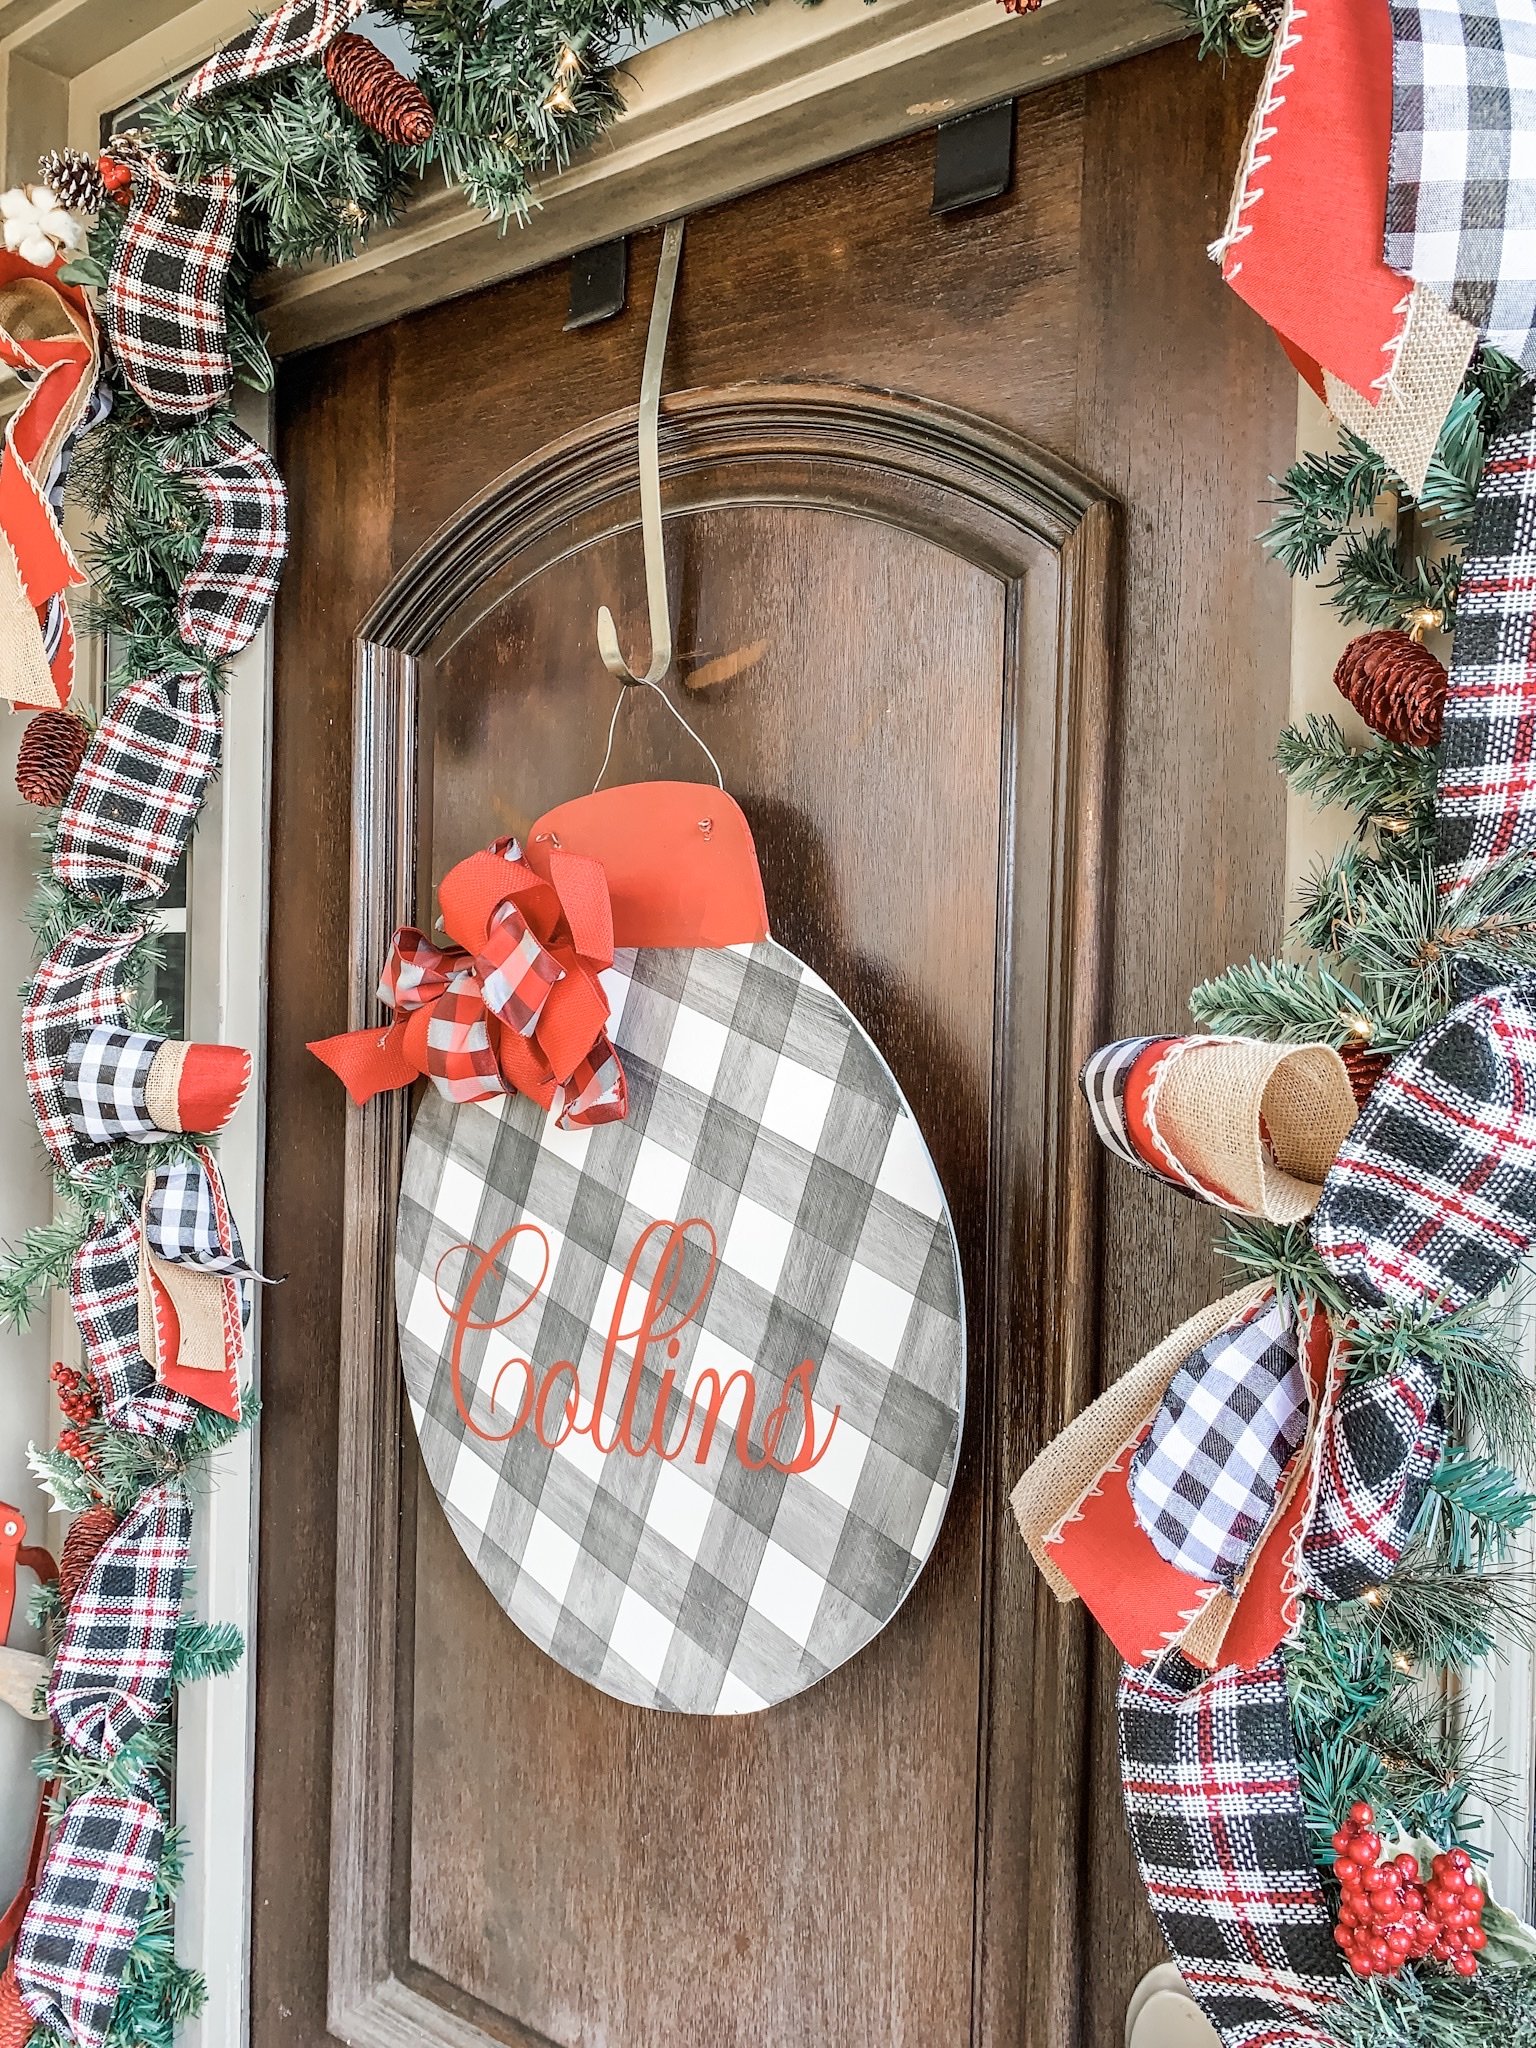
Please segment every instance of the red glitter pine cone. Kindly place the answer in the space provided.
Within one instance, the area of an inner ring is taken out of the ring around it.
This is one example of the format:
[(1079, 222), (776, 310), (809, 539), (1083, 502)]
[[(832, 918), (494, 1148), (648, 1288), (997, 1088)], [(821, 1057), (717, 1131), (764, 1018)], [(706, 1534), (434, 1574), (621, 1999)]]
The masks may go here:
[(1448, 685), (1447, 672), (1438, 659), (1408, 633), (1392, 627), (1364, 634), (1347, 644), (1334, 673), (1335, 686), (1371, 729), (1386, 739), (1420, 747), (1433, 746), (1439, 742)]
[(65, 710), (42, 710), (29, 721), (19, 746), (15, 776), (17, 790), (28, 803), (47, 808), (61, 806), (66, 800), (90, 740), (90, 730), (83, 719)]
[(23, 2004), (12, 1963), (0, 1976), (0, 2048), (24, 2048), (36, 2026), (36, 2022)]
[(402, 75), (387, 55), (365, 37), (345, 31), (331, 41), (324, 58), (326, 73), (339, 100), (385, 141), (400, 146), (416, 146), (426, 142), (433, 133), (435, 117), (429, 100), (414, 82)]
[(64, 1539), (60, 1554), (59, 1589), (64, 1609), (68, 1609), (101, 1549), (118, 1527), (118, 1517), (110, 1507), (102, 1505), (86, 1511), (75, 1519)]

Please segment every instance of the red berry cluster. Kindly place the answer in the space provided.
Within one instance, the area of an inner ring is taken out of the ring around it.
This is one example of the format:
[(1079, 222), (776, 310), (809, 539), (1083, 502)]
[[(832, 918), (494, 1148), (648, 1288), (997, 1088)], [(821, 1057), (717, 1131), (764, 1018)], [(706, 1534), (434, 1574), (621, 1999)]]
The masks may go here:
[(70, 1367), (61, 1361), (56, 1361), (51, 1369), (61, 1412), (67, 1421), (78, 1426), (95, 1419), (100, 1411), (99, 1398), (94, 1381), (89, 1374)]
[(1384, 1864), (1371, 1806), (1360, 1801), (1351, 1808), (1347, 1824), (1331, 1837), (1336, 1856), (1333, 1868), (1343, 1890), (1335, 1939), (1357, 1976), (1394, 1975), (1406, 1961), (1438, 1960), (1468, 1978), (1477, 1971), (1477, 1954), (1487, 1943), (1480, 1919), (1486, 1895), (1475, 1883), (1471, 1858), (1461, 1849), (1436, 1854), (1427, 1883), (1423, 1882), (1417, 1858), (1407, 1852)]
[(94, 1381), (89, 1374), (78, 1371), (57, 1360), (51, 1369), (60, 1410), (69, 1426), (60, 1431), (56, 1447), (61, 1453), (74, 1459), (88, 1470), (95, 1471), (98, 1463), (96, 1452), (82, 1433), (82, 1426), (97, 1418), (100, 1412), (99, 1394)]
[(98, 159), (98, 168), (108, 195), (119, 204), (125, 206), (129, 203), (133, 177), (131, 166), (103, 153)]

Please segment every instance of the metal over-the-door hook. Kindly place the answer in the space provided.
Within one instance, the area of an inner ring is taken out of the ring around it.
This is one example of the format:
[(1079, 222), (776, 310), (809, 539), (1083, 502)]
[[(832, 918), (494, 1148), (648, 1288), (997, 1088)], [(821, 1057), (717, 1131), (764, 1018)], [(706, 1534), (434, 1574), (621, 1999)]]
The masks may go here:
[(655, 685), (666, 675), (672, 664), (674, 648), (663, 540), (659, 460), (659, 410), (669, 327), (682, 246), (684, 222), (680, 218), (666, 223), (644, 359), (639, 417), (639, 469), (643, 542), (651, 643), (650, 663), (643, 674), (632, 670), (621, 651), (611, 610), (601, 606), (597, 621), (598, 648), (607, 670), (622, 682)]

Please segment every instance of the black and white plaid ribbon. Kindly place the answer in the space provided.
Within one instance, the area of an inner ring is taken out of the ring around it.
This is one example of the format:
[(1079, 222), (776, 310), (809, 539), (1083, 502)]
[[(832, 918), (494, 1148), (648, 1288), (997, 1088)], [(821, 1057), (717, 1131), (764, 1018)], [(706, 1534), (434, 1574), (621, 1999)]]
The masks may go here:
[(59, 819), (53, 856), (55, 878), (84, 894), (112, 895), (134, 903), (161, 896), (187, 843), (208, 784), (219, 762), (221, 735), (220, 712), (207, 680), (191, 674), (142, 677), (119, 692), (92, 738)]
[(156, 1258), (210, 1272), (258, 1280), (264, 1278), (247, 1260), (224, 1193), (216, 1162), (207, 1150), (198, 1147), (195, 1158), (174, 1159), (157, 1170), (148, 1189), (145, 1211), (146, 1239)]
[(64, 1075), (64, 1096), (72, 1126), (84, 1137), (100, 1145), (125, 1140), (146, 1144), (166, 1135), (149, 1114), (147, 1093), (150, 1070), (161, 1047), (167, 1042), (163, 1037), (110, 1026), (99, 1026), (77, 1038), (68, 1049)]
[(204, 63), (183, 88), (182, 102), (187, 105), (223, 90), (315, 58), (364, 10), (368, 0), (293, 0), (229, 41)]
[(106, 1762), (165, 1711), (187, 1567), (191, 1525), (188, 1497), (180, 1482), (163, 1482), (147, 1489), (102, 1547), (70, 1604), (48, 1687), (48, 1710), (63, 1739), (86, 1754)]
[(77, 1796), (66, 1810), (53, 1839), (16, 1944), (14, 1966), (22, 2002), (37, 2023), (82, 2048), (102, 2048), (136, 1939), (154, 1895), (165, 1841), (165, 1824), (146, 1778), (124, 1792), (102, 1786)]
[(272, 456), (232, 422), (221, 423), (215, 433), (216, 456), (209, 464), (182, 472), (208, 503), (209, 520), (199, 561), (183, 580), (178, 596), (178, 630), (184, 643), (215, 656), (231, 656), (248, 643), (264, 620), (277, 588), (287, 550), (286, 491)]
[(1173, 1378), (1149, 1433), (1132, 1458), (1128, 1481), (1135, 1514), (1156, 1549), (1168, 1562), (1197, 1579), (1234, 1588), (1271, 1521), (1282, 1478), (1306, 1434), (1309, 1404), (1294, 1310), (1274, 1295), (1253, 1305), (1193, 1355)]
[(1536, 12), (1528, 0), (1391, 0), (1394, 47), (1392, 138), (1386, 212), (1385, 260), (1391, 268), (1426, 286), (1500, 349), (1536, 372), (1536, 169), (1528, 145), (1536, 123)]
[(1328, 2017), (1338, 2001), (1343, 1968), (1307, 1838), (1283, 1666), (1278, 1654), (1252, 1670), (1200, 1671), (1176, 1651), (1148, 1668), (1126, 1667), (1118, 1693), (1120, 1758), (1131, 1841), (1151, 1905), (1186, 1985), (1227, 2048), (1335, 2048)]
[(101, 1390), (104, 1417), (116, 1426), (153, 1440), (170, 1441), (185, 1433), (198, 1411), (188, 1398), (159, 1386), (139, 1344), (141, 1229), (137, 1215), (114, 1218), (100, 1224), (77, 1253), (71, 1269), (69, 1300), (71, 1314), (80, 1332), (91, 1375)]
[(180, 419), (199, 418), (228, 397), (233, 383), (223, 295), (238, 223), (238, 186), (234, 172), (221, 166), (202, 179), (180, 184), (150, 162), (135, 166), (131, 206), (116, 248), (102, 303), (103, 320), (122, 374), (156, 415)]
[(1132, 1168), (1190, 1195), (1190, 1183), (1154, 1166), (1134, 1144), (1129, 1127), (1127, 1098), (1130, 1076), (1141, 1054), (1162, 1041), (1155, 1037), (1134, 1037), (1114, 1041), (1096, 1050), (1083, 1065), (1078, 1082), (1088, 1106), (1096, 1133), (1107, 1149)]
[(1302, 1571), (1309, 1590), (1324, 1600), (1353, 1600), (1385, 1580), (1398, 1565), (1419, 1518), (1444, 1442), (1437, 1373), (1424, 1360), (1411, 1356), (1386, 1374), (1352, 1381), (1344, 1387), (1320, 1435), (1315, 1505), (1302, 1545)]
[(107, 934), (84, 926), (75, 928), (41, 961), (22, 998), (21, 1033), (25, 1078), (41, 1137), (56, 1165), (75, 1173), (101, 1161), (102, 1145), (85, 1136), (74, 1123), (68, 1077), (70, 1049), (82, 1035), (100, 1027), (124, 1028), (130, 979), (130, 955), (143, 936), (142, 928)]

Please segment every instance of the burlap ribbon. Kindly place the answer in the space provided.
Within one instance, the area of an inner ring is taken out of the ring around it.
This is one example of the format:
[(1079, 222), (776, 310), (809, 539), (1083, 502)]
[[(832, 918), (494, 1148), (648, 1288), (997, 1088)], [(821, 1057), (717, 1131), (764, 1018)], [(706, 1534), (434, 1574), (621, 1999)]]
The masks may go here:
[(1120, 1040), (1098, 1050), (1085, 1065), (1079, 1081), (1102, 1139), (1121, 1159), (1185, 1192), (1229, 1211), (1284, 1222), (1300, 1221), (1317, 1205), (1325, 1173), (1358, 1114), (1347, 1071), (1337, 1050), (1324, 1044), (1285, 1045), (1239, 1037), (1214, 1035)]

